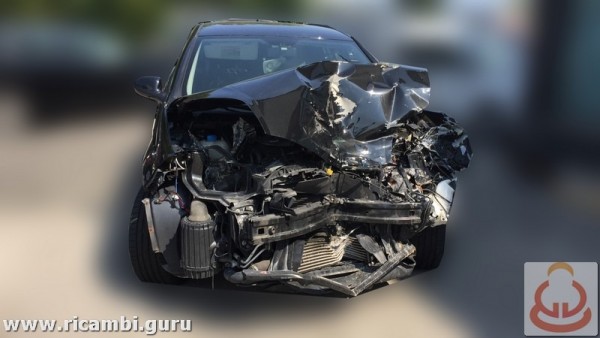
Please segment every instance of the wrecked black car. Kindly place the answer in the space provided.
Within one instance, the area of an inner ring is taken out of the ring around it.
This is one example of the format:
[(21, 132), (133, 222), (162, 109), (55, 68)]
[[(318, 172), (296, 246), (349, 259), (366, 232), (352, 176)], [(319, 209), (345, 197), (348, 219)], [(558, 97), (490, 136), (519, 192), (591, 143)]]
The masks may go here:
[(130, 224), (130, 256), (135, 273), (143, 282), (176, 283), (186, 279), (207, 279), (222, 274), (227, 281), (240, 285), (262, 285), (281, 284), (305, 292), (335, 291), (353, 297), (377, 284), (409, 276), (415, 267), (430, 269), (439, 266), (444, 250), (445, 230), (456, 187), (455, 173), (467, 167), (472, 153), (468, 138), (461, 127), (445, 114), (425, 110), (430, 92), (426, 69), (379, 62), (351, 37), (328, 27), (289, 22), (228, 20), (202, 23), (193, 28), (183, 51), (166, 82), (154, 77), (142, 77), (134, 84), (137, 93), (157, 102), (152, 138), (143, 161), (143, 184), (135, 201)]

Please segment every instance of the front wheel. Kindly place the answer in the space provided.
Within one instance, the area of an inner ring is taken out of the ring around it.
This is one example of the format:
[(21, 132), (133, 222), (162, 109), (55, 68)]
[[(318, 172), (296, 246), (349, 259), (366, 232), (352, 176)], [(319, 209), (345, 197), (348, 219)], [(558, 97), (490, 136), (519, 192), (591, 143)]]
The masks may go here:
[(142, 281), (147, 282), (167, 284), (180, 284), (183, 280), (169, 273), (163, 269), (160, 263), (159, 256), (152, 251), (150, 237), (148, 231), (146, 215), (142, 200), (146, 196), (141, 188), (135, 199), (132, 210), (129, 227), (129, 251), (132, 267), (137, 277)]
[(416, 268), (429, 270), (437, 268), (440, 264), (444, 253), (445, 241), (446, 225), (445, 224), (433, 227), (429, 227), (418, 233), (410, 240), (416, 248)]

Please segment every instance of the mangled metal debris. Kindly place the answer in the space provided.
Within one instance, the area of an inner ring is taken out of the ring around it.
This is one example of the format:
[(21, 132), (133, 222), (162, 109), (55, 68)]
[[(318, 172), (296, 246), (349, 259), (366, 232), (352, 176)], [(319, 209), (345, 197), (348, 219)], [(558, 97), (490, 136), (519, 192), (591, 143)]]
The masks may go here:
[[(426, 70), (393, 64), (373, 63), (358, 64), (344, 61), (319, 61), (278, 71), (270, 71), (274, 64), (261, 76), (253, 77), (214, 89), (172, 99), (157, 115), (153, 136), (144, 164), (144, 194), (153, 200), (150, 224), (154, 225), (161, 271), (170, 278), (208, 278), (221, 271), (228, 281), (238, 284), (283, 283), (300, 290), (312, 292), (331, 290), (353, 297), (376, 284), (410, 275), (415, 266), (434, 267), (439, 263), (439, 249), (416, 243), (432, 229), (445, 229), (456, 188), (456, 173), (468, 166), (472, 153), (468, 137), (453, 119), (443, 114), (425, 110), (429, 99), (429, 83)], [(145, 267), (134, 267), (143, 280), (157, 281), (140, 272)], [(418, 254), (433, 249), (435, 254)]]

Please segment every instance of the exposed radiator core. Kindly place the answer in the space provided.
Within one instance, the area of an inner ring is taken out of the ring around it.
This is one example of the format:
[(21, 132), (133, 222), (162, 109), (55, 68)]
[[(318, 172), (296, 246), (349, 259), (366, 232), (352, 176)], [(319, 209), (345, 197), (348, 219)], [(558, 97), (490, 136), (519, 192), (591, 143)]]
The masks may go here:
[(360, 244), (357, 238), (353, 237), (350, 237), (350, 244), (346, 246), (345, 251), (344, 257), (355, 260), (360, 261), (367, 262), (368, 260), (368, 253)]
[(302, 273), (333, 265), (341, 261), (343, 257), (362, 261), (366, 261), (368, 257), (367, 253), (360, 245), (356, 238), (345, 236), (340, 237), (336, 236), (328, 236), (323, 233), (319, 233), (309, 239), (304, 246), (301, 263), (298, 272)]

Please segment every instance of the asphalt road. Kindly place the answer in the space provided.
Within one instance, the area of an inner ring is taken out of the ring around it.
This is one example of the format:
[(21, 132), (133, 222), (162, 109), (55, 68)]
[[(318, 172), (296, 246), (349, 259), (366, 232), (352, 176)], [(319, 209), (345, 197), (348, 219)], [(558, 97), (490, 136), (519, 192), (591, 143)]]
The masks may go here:
[[(0, 319), (70, 319), (76, 316), (82, 319), (114, 319), (137, 316), (143, 321), (149, 319), (192, 319), (193, 333), (171, 333), (164, 336), (217, 336), (304, 337), (308, 336), (347, 337), (381, 336), (396, 337), (518, 337), (523, 335), (523, 264), (527, 261), (599, 261), (600, 252), (596, 247), (599, 229), (596, 219), (581, 212), (576, 212), (563, 201), (519, 178), (499, 153), (474, 139), (475, 157), (470, 168), (460, 174), (455, 208), (448, 227), (446, 255), (440, 269), (415, 275), (406, 280), (368, 292), (353, 299), (269, 293), (233, 288), (219, 281), (214, 290), (207, 282), (192, 282), (179, 287), (145, 284), (137, 281), (129, 266), (127, 247), (127, 226), (130, 207), (140, 181), (138, 163), (150, 136), (151, 116), (142, 114), (123, 114), (123, 118), (87, 121), (41, 130), (28, 130), (9, 108), (4, 108), (0, 125), (0, 227), (0, 256), (4, 259), (0, 281)], [(5, 333), (0, 329), (0, 336), (33, 336), (29, 334)], [(59, 336), (92, 334), (62, 332)], [(146, 334), (120, 333), (133, 336)]]

